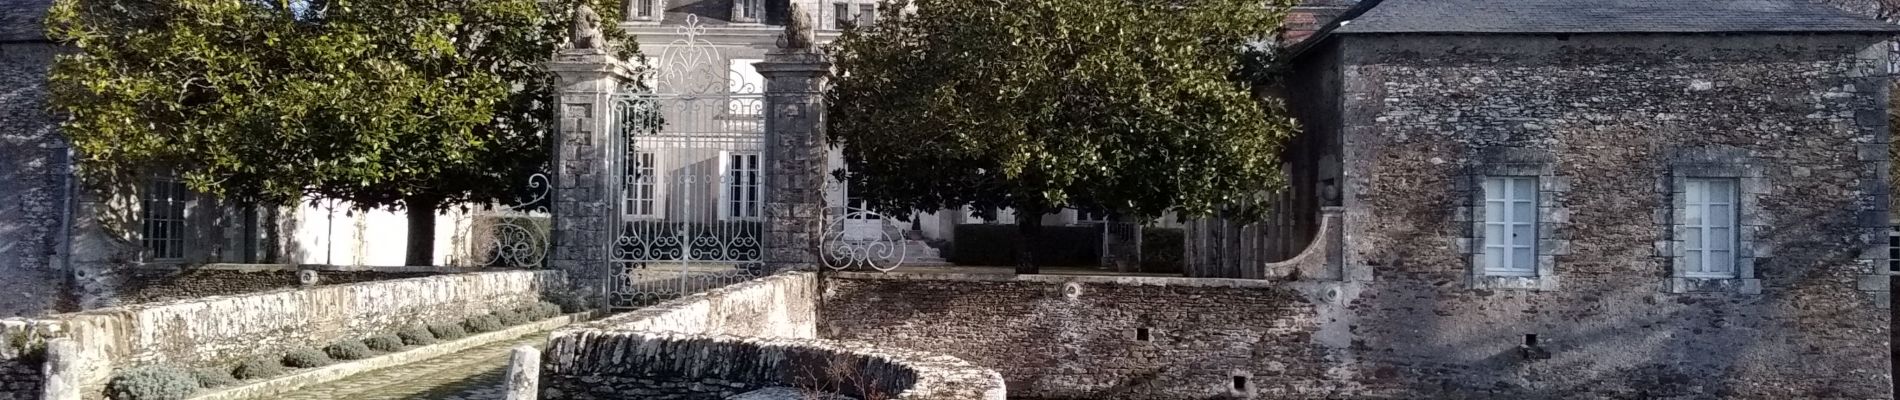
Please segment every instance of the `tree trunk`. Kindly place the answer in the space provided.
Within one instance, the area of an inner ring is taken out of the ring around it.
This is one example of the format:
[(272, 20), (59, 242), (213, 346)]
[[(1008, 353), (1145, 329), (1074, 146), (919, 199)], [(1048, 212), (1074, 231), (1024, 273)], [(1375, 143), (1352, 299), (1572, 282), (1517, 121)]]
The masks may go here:
[(242, 205), (242, 226), (241, 230), (242, 240), (242, 263), (253, 264), (258, 262), (258, 238), (260, 234), (260, 228), (258, 224), (258, 208), (256, 202), (247, 202)]
[(273, 204), (265, 209), (263, 233), (264, 238), (263, 263), (272, 264), (281, 262), (283, 254), (282, 243), (282, 233), (281, 212), (283, 205)]
[(405, 258), (405, 265), (412, 266), (432, 266), (434, 262), (434, 238), (437, 213), (436, 211), (441, 199), (437, 197), (424, 195), (405, 197), (404, 202), (407, 209), (407, 224), (408, 228)]
[(1015, 218), (1019, 233), (1021, 237), (1016, 270), (1016, 274), (1039, 274), (1039, 269), (1034, 260), (1034, 249), (1040, 238), (1042, 212), (1037, 211), (1018, 209)]

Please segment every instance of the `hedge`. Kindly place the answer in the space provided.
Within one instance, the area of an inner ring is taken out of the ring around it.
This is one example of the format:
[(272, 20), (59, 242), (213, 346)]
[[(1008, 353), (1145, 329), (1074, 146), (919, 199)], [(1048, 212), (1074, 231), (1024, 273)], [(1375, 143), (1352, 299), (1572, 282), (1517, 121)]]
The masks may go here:
[[(963, 224), (955, 227), (954, 240), (948, 261), (960, 265), (1006, 266), (1017, 265), (1016, 258), (1025, 240), (1020, 239), (1017, 226), (998, 224)], [(1102, 229), (1098, 226), (1043, 226), (1035, 242), (1035, 264), (1039, 266), (1096, 266), (1100, 264), (1102, 241)]]

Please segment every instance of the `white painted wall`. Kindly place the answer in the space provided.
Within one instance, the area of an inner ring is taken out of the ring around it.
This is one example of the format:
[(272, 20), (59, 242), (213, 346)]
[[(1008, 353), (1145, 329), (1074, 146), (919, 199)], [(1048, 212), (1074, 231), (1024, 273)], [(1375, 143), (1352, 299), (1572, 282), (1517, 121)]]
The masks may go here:
[[(314, 205), (307, 203), (299, 205), (289, 213), (294, 229), (285, 235), (290, 239), (284, 263), (366, 266), (404, 266), (407, 240), (407, 211), (372, 210), (366, 211), (351, 211), (349, 202), (333, 201), (320, 201)], [(448, 265), (456, 260), (457, 250), (467, 246), (466, 229), (471, 222), (457, 209), (437, 216), (434, 257), (434, 265)]]

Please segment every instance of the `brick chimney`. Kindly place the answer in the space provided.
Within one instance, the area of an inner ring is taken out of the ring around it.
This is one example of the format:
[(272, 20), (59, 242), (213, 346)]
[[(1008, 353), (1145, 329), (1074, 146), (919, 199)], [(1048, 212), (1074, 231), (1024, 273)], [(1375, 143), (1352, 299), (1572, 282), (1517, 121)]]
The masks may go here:
[(1294, 7), (1289, 13), (1284, 23), (1284, 30), (1280, 38), (1283, 46), (1290, 46), (1295, 45), (1312, 35), (1356, 4), (1358, 0), (1303, 0), (1300, 5)]

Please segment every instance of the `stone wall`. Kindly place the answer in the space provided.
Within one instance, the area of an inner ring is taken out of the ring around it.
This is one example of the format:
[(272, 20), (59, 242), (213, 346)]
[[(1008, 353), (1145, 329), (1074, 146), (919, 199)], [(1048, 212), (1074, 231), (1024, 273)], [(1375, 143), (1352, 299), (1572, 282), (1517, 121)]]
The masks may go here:
[(800, 272), (775, 275), (682, 298), (559, 331), (551, 336), (544, 358), (541, 399), (721, 399), (761, 388), (788, 387), (815, 392), (846, 394), (863, 399), (1003, 400), (1003, 385), (1000, 376), (955, 357), (859, 342), (839, 342), (815, 338), (819, 279), (814, 273)]
[(816, 297), (819, 282), (812, 273), (794, 273), (774, 275), (703, 292), (568, 328), (562, 331), (597, 330), (618, 330), (663, 333), (742, 336), (744, 337), (816, 338), (815, 326), (817, 318)]
[(471, 316), (504, 309), (512, 309), (538, 301), (542, 292), (564, 286), (565, 276), (557, 271), (506, 271), (447, 275), (211, 297), (109, 308), (51, 316), (37, 320), (3, 320), (0, 325), (29, 324), (50, 325), (54, 336), (72, 337), (81, 344), (84, 353), (82, 386), (97, 394), (113, 369), (156, 362), (188, 367), (209, 366), (225, 367), (254, 356), (276, 356), (298, 347), (321, 347), (341, 340), (390, 333), (405, 325), (456, 322)]
[(829, 339), (872, 342), (883, 346), (935, 352), (959, 357), (1002, 373), (1012, 399), (1173, 399), (1327, 397), (1327, 355), (1315, 342), (1319, 329), (1313, 305), (1296, 291), (1258, 280), (1121, 277), (901, 274), (842, 273), (826, 282), (819, 331)]
[(45, 341), (47, 337), (56, 333), (57, 326), (43, 321), (33, 321), (18, 319), (0, 320), (0, 400), (40, 400), (41, 387), (45, 380), (42, 374), (42, 367), (45, 356)]
[[(1343, 122), (1336, 133), (1344, 143), (1347, 266), (1368, 277), (1338, 322), (1354, 333), (1355, 374), (1360, 393), (1420, 396), (1496, 397), (1891, 398), (1886, 279), (1873, 269), (1885, 260), (1881, 250), (1888, 198), (1885, 54), (1878, 37), (1849, 35), (1620, 35), (1494, 36), (1342, 36), (1337, 64), (1311, 70), (1342, 69)], [(1497, 153), (1533, 153), (1545, 160), (1538, 221), (1546, 267), (1534, 286), (1490, 287), (1470, 274), (1474, 210), (1468, 207), (1474, 174)], [(1672, 179), (1716, 163), (1742, 166), (1742, 277), (1717, 285), (1684, 284), (1673, 264)]]
[(35, 42), (0, 43), (0, 275), (8, 278), (0, 280), (0, 317), (43, 315), (61, 310), (71, 310), (72, 300), (64, 296), (70, 279), (58, 267), (54, 257), (59, 248), (60, 216), (65, 204), (64, 178), (68, 159), (65, 141), (57, 134), (56, 123), (47, 112), (45, 77), (56, 48), (52, 44)]

